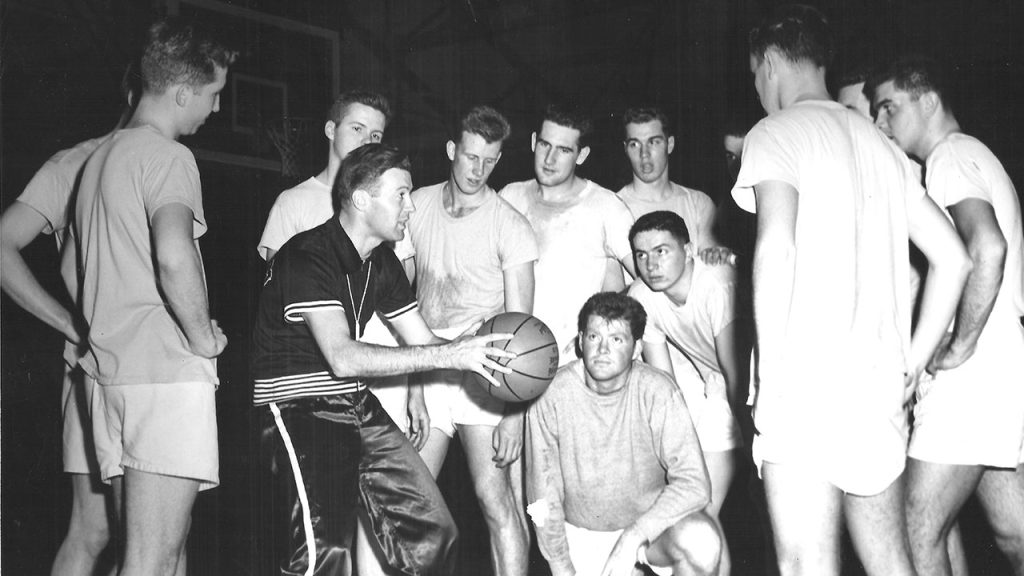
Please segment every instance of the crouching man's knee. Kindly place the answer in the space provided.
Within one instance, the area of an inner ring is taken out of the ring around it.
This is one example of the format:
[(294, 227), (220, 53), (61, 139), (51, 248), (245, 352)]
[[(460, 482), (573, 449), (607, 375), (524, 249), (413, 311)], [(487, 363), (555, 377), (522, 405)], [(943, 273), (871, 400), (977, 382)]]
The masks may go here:
[(713, 576), (717, 573), (722, 552), (722, 537), (715, 523), (706, 512), (702, 511), (687, 516), (669, 528), (650, 544), (646, 552), (648, 563), (658, 566), (673, 566), (673, 574), (691, 574), (705, 576)]

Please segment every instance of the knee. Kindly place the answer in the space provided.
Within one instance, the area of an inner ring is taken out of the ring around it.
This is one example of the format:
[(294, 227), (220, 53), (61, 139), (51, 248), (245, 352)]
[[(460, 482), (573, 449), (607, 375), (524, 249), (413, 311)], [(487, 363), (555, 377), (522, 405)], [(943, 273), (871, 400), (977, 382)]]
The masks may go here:
[(109, 520), (105, 516), (98, 518), (77, 516), (70, 522), (67, 539), (75, 545), (93, 556), (97, 555), (105, 549), (111, 540), (111, 529)]
[(521, 515), (516, 513), (515, 506), (515, 500), (510, 487), (501, 484), (495, 485), (487, 485), (477, 486), (476, 492), (481, 511), (489, 527), (497, 527), (504, 528), (521, 524)]
[(992, 522), (993, 537), (998, 547), (1008, 556), (1024, 567), (1024, 526), (1000, 524)]
[(682, 562), (690, 567), (693, 573), (703, 575), (716, 575), (721, 558), (723, 547), (722, 537), (714, 520), (705, 512), (700, 512), (688, 516), (670, 528), (668, 533), (669, 555), (677, 562)]

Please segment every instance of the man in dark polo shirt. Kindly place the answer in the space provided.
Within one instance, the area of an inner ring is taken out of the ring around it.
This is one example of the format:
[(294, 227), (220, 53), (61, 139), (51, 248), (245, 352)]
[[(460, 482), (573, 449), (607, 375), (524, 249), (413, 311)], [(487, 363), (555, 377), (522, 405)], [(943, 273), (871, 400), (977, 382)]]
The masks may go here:
[[(267, 424), (267, 436), (276, 435), (275, 454), (279, 470), (291, 470), (294, 477), (289, 549), (281, 564), (281, 574), (306, 574), (312, 560), (315, 574), (349, 575), (352, 569), (351, 545), (360, 501), (389, 564), (407, 574), (450, 574), (453, 568), (456, 527), (423, 460), (365, 387), (363, 378), (441, 369), (472, 370), (494, 381), (484, 368), (509, 372), (494, 361), (513, 356), (489, 344), (512, 337), (508, 334), (466, 338), (447, 343), (435, 337), (419, 314), (416, 301), (399, 261), (383, 242), (401, 240), (413, 209), (409, 158), (393, 147), (370, 143), (352, 152), (343, 162), (332, 189), (336, 217), (287, 241), (269, 265), (259, 304), (254, 337), (254, 405), (268, 407), (274, 421)], [(392, 348), (359, 342), (363, 329), (375, 311), (385, 318), (407, 346)]]

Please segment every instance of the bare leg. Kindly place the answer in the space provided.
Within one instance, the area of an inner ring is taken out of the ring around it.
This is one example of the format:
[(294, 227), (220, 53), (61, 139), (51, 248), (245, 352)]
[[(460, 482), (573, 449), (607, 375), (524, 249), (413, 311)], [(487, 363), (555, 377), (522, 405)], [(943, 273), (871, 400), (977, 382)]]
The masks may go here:
[(839, 542), (842, 508), (842, 497), (840, 491), (826, 481), (812, 476), (813, 470), (804, 466), (776, 464), (765, 461), (762, 467), (766, 496), (775, 539), (775, 546), (780, 572), (784, 576), (797, 575), (838, 576), (840, 571), (839, 552)]
[(191, 510), (197, 494), (199, 483), (194, 480), (147, 473), (128, 468), (125, 472), (124, 485), (124, 507), (126, 523), (126, 547), (124, 564), (120, 576), (169, 576), (175, 573), (185, 545), (189, 529)]
[(736, 472), (737, 450), (732, 450), (721, 452), (705, 452), (704, 456), (711, 482), (712, 494), (712, 501), (706, 510), (722, 535), (722, 547), (721, 560), (719, 566), (719, 576), (729, 576), (731, 572), (731, 562), (728, 545), (724, 535), (719, 516), (726, 497), (728, 493)]
[(528, 567), (528, 543), (527, 528), (524, 517), (518, 511), (522, 503), (515, 500), (512, 484), (511, 468), (517, 463), (505, 468), (498, 468), (492, 460), (494, 453), (492, 438), (494, 427), (481, 425), (471, 426), (459, 426), (459, 435), (465, 450), (474, 486), (490, 535), (492, 565), (496, 576), (526, 576)]
[(966, 499), (975, 491), (984, 468), (978, 466), (964, 466), (931, 463), (909, 458), (907, 468), (907, 520), (909, 536), (914, 565), (919, 574), (947, 576), (952, 574), (946, 540)]
[(1003, 469), (988, 469), (983, 473), (977, 492), (980, 501), (992, 528), (996, 543), (1007, 557), (1016, 576), (1024, 576), (1024, 463), (1015, 470)]
[(646, 551), (647, 561), (654, 566), (673, 566), (673, 576), (713, 576), (718, 573), (723, 541), (716, 522), (705, 512), (698, 512), (687, 516), (664, 532), (650, 544)]
[(852, 541), (868, 575), (915, 575), (908, 544), (904, 506), (904, 489), (903, 478), (899, 477), (882, 493), (871, 496), (845, 495), (843, 499), (847, 524)]
[(969, 576), (969, 570), (965, 551), (958, 522), (951, 528), (947, 541), (947, 549), (950, 560), (951, 569), (953, 576)]
[(68, 532), (58, 551), (51, 571), (51, 575), (87, 576), (93, 574), (100, 556), (110, 540), (111, 527), (110, 490), (88, 474), (70, 474), (72, 489), (72, 509)]
[(423, 448), (419, 453), (434, 479), (438, 478), (448, 451), (449, 445), (451, 438), (436, 428), (431, 428), (429, 437)]

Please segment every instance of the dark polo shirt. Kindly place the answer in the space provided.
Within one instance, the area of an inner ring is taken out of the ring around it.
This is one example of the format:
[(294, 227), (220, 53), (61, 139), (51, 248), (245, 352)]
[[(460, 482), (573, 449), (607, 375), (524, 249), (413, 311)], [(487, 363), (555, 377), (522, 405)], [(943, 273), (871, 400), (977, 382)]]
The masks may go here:
[(302, 312), (336, 309), (344, 310), (351, 336), (358, 337), (375, 311), (390, 320), (415, 309), (417, 304), (403, 269), (391, 248), (383, 244), (374, 249), (366, 262), (362, 260), (336, 216), (321, 225), (296, 235), (283, 245), (269, 265), (258, 306), (253, 343), (254, 405), (305, 397), (345, 394), (366, 388), (360, 377), (339, 377), (332, 373), (311, 332), (302, 319)]

